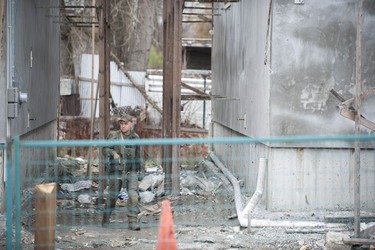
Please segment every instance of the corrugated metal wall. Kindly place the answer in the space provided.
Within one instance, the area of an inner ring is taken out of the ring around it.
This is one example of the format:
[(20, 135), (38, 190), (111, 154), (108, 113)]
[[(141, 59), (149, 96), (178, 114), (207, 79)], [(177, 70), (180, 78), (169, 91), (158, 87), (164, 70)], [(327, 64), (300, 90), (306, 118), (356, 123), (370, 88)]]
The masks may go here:
[[(209, 125), (211, 121), (211, 101), (184, 100), (180, 102), (184, 109), (181, 112), (181, 123), (194, 124), (202, 128), (208, 129)], [(159, 75), (148, 75), (146, 79), (146, 90), (148, 95), (154, 100), (158, 103), (159, 107), (163, 108), (162, 107), (163, 81), (163, 77)], [(185, 78), (183, 77), (181, 81), (199, 90), (204, 91), (204, 78)], [(155, 112), (151, 112), (150, 117), (154, 124), (159, 124), (161, 121), (161, 115)], [(206, 93), (208, 94), (211, 90), (211, 80), (206, 79)], [(182, 87), (181, 92), (182, 95), (188, 94), (190, 95), (195, 93), (188, 89)]]
[(19, 116), (11, 121), (10, 127), (12, 136), (16, 134), (21, 135), (31, 131), (56, 119), (58, 106), (59, 94), (59, 43), (60, 37), (59, 30), (59, 24), (54, 22), (52, 16), (58, 16), (59, 10), (56, 8), (48, 8), (51, 6), (59, 6), (59, 0), (46, 1), (36, 0), (23, 1), (14, 1), (15, 18), (14, 35), (14, 78), (13, 87), (19, 87), (20, 91), (28, 94), (28, 102), (20, 105)]
[[(59, 9), (50, 7), (59, 5), (59, 0), (46, 1), (42, 0), (28, 0), (8, 1), (4, 0), (0, 3), (7, 8), (3, 20), (5, 24), (1, 27), (3, 32), (1, 60), (0, 95), (0, 143), (4, 143), (9, 138), (19, 135), (22, 139), (45, 140), (56, 140), (56, 122), (59, 98), (59, 58), (60, 26), (53, 20), (52, 16), (59, 16)], [(27, 94), (27, 102), (20, 104), (16, 103), (19, 111), (15, 118), (8, 120), (7, 101), (7, 88), (18, 88), (20, 92)], [(20, 178), (23, 179), (25, 175), (35, 173), (26, 173), (27, 169), (23, 165)], [(1, 170), (4, 174), (0, 180), (0, 185), (4, 186), (5, 170)], [(12, 162), (13, 158), (12, 152), (8, 152), (10, 157), (5, 160)], [(45, 160), (54, 153), (44, 155)], [(33, 161), (33, 157), (29, 157), (28, 161)], [(0, 168), (5, 167), (0, 163)], [(1, 190), (0, 195), (4, 195)]]
[[(133, 107), (138, 106), (145, 107), (145, 101), (143, 97), (135, 87), (133, 87), (130, 81), (113, 61), (110, 64), (111, 90), (112, 98), (118, 107), (129, 106)], [(81, 72), (78, 78), (79, 90), (81, 101), (81, 109), (83, 117), (91, 117), (91, 64), (92, 56), (87, 54), (83, 54), (81, 62)], [(129, 72), (138, 85), (144, 86), (145, 72)], [(94, 97), (97, 91), (97, 85), (99, 56), (95, 55), (94, 70)], [(97, 106), (96, 111), (96, 117), (99, 117), (99, 106)]]
[(214, 17), (214, 28), (212, 58), (212, 72), (214, 85), (212, 91), (213, 95), (219, 95), (228, 99), (218, 99), (213, 102), (213, 119), (214, 121), (241, 133), (248, 136), (267, 136), (270, 134), (269, 127), (270, 105), (269, 94), (270, 96), (269, 74), (270, 68), (268, 64), (264, 65), (266, 45), (267, 24), (268, 18), (268, 1), (257, 1), (248, 0), (230, 4), (230, 8), (224, 9), (224, 4), (214, 4), (219, 10)]

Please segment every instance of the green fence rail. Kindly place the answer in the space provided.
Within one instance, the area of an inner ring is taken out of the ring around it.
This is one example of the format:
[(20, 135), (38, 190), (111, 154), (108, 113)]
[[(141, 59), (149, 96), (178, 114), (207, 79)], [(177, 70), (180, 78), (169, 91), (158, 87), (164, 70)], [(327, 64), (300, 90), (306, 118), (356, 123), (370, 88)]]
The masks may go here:
[[(165, 139), (148, 139), (117, 141), (113, 140), (23, 141), (17, 137), (8, 145), (0, 145), (0, 150), (7, 148), (13, 155), (6, 163), (7, 249), (30, 249), (36, 247), (49, 247), (35, 245), (34, 236), (37, 229), (35, 218), (39, 213), (35, 209), (35, 187), (41, 184), (56, 183), (56, 205), (54, 229), (55, 233), (54, 248), (65, 249), (116, 248), (153, 249), (157, 240), (161, 203), (165, 198), (172, 201), (174, 222), (181, 237), (176, 239), (183, 241), (184, 227), (209, 227), (238, 226), (235, 197), (231, 180), (218, 165), (222, 164), (240, 184), (242, 201), (247, 204), (257, 187), (258, 164), (261, 157), (267, 159), (266, 187), (260, 202), (264, 209), (263, 214), (287, 211), (304, 211), (317, 213), (322, 210), (348, 212), (353, 211), (352, 177), (354, 142), (361, 141), (361, 210), (367, 212), (375, 212), (375, 136), (346, 136), (326, 137), (307, 136), (303, 137), (273, 138), (241, 138)], [(140, 231), (132, 231), (129, 227), (129, 193), (124, 189), (126, 185), (116, 184), (116, 194), (107, 186), (111, 181), (121, 179), (124, 184), (126, 177), (119, 171), (109, 176), (100, 170), (106, 165), (106, 159), (101, 152), (103, 148), (111, 146), (128, 147), (141, 146), (145, 169), (145, 178), (139, 181), (139, 209)], [(109, 227), (103, 228), (101, 224), (110, 195), (118, 197), (115, 208), (111, 216)], [(162, 159), (162, 147), (176, 146), (180, 155), (178, 159), (171, 158)], [(165, 180), (178, 180), (178, 192), (171, 195), (165, 189)], [(168, 176), (163, 168), (166, 162), (178, 167)], [(219, 159), (219, 163), (209, 156), (213, 154)]]

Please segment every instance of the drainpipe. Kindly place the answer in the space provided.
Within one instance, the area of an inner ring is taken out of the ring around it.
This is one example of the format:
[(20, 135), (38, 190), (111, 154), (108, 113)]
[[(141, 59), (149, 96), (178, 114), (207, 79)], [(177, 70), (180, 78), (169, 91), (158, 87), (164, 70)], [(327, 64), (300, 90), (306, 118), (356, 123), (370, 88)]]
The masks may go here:
[[(203, 104), (203, 129), (207, 128), (206, 127), (206, 117), (205, 119), (206, 113), (206, 102), (204, 99)], [(206, 92), (206, 81), (207, 77), (206, 75), (202, 75), (202, 76), (204, 79), (204, 88), (203, 90), (205, 94)]]
[(258, 171), (257, 184), (255, 192), (247, 205), (240, 215), (240, 217), (247, 218), (248, 218), (248, 214), (251, 214), (258, 203), (263, 194), (264, 188), (265, 175), (266, 175), (267, 160), (264, 158), (260, 158), (259, 161), (259, 167)]
[(264, 158), (260, 158), (259, 163), (259, 167), (257, 181), (257, 186), (256, 190), (254, 194), (245, 208), (243, 210), (242, 204), (241, 193), (239, 183), (237, 179), (230, 173), (224, 165), (212, 151), (209, 155), (216, 165), (224, 174), (230, 181), (233, 185), (235, 194), (234, 194), (237, 216), (241, 227), (283, 227), (294, 228), (298, 227), (313, 228), (338, 229), (346, 229), (346, 225), (341, 223), (331, 223), (308, 221), (277, 221), (258, 219), (250, 219), (250, 215), (262, 196), (264, 188), (264, 182), (266, 170), (266, 165), (267, 160)]

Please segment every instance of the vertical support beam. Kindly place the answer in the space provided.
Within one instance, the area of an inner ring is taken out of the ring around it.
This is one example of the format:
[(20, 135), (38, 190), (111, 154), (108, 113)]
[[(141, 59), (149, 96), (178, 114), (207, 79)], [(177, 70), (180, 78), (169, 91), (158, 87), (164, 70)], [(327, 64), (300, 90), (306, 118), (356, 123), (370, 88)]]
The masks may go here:
[(109, 66), (110, 46), (108, 36), (109, 38), (109, 11), (110, 1), (106, 0), (101, 0), (100, 4), (99, 15), (99, 110), (100, 126), (99, 133), (100, 139), (105, 139), (109, 132), (109, 110), (110, 88), (110, 83), (109, 81), (110, 77)]
[[(110, 49), (109, 38), (110, 24), (109, 20), (110, 8), (110, 0), (100, 0), (99, 11), (99, 82), (98, 80), (99, 88), (99, 121), (100, 125), (99, 132), (99, 138), (104, 139), (108, 136), (109, 132), (109, 125), (110, 121), (109, 117), (110, 81)], [(103, 192), (105, 185), (104, 178), (105, 174), (103, 165), (100, 169), (99, 180), (100, 178), (100, 198), (104, 197), (103, 196)]]
[[(163, 47), (164, 47), (163, 54), (164, 58), (163, 65), (163, 111), (162, 134), (163, 138), (180, 138), (180, 124), (181, 88), (181, 75), (182, 53), (182, 20), (183, 0), (164, 0), (163, 5), (163, 22), (164, 26), (163, 31), (163, 36), (164, 40)], [(178, 194), (179, 190), (179, 145), (164, 145), (162, 149), (163, 166), (166, 175), (165, 182), (165, 190), (166, 194)]]
[[(354, 102), (356, 112), (355, 115), (355, 131), (356, 135), (360, 135), (361, 99), (362, 90), (361, 69), (361, 62), (362, 36), (363, 20), (364, 22), (363, 13), (363, 0), (359, 0), (357, 7), (358, 16), (357, 17), (357, 27), (356, 50), (356, 71), (355, 104)], [(354, 237), (359, 238), (360, 236), (360, 141), (356, 140), (355, 142), (354, 163), (354, 219)]]
[(14, 187), (15, 198), (14, 196), (15, 202), (15, 240), (16, 244), (15, 249), (20, 250), (21, 248), (21, 192), (22, 194), (21, 187), (21, 150), (20, 137), (15, 135), (14, 142), (14, 185), (13, 189)]
[[(95, 113), (96, 109), (95, 108), (96, 104), (96, 100), (94, 103), (94, 82), (95, 74), (94, 76), (95, 52), (95, 24), (92, 25), (91, 39), (92, 37), (91, 44), (92, 48), (91, 49), (92, 62), (91, 69), (91, 93), (90, 104), (91, 108), (90, 127), (90, 140), (93, 140), (94, 128), (94, 122), (96, 114)], [(90, 180), (92, 176), (92, 168), (91, 170), (92, 162), (92, 146), (90, 146), (89, 151), (88, 163), (87, 170), (87, 175)], [(96, 8), (92, 8), (92, 21), (95, 22), (96, 10)], [(92, 6), (96, 6), (96, 0), (92, 0)]]
[[(14, 186), (13, 180), (12, 167), (10, 166), (14, 165), (11, 163), (12, 159), (11, 154), (12, 143), (9, 139), (7, 142), (6, 157), (6, 207), (7, 211), (12, 211), (13, 211), (13, 196)], [(13, 213), (9, 212), (7, 212), (6, 215), (6, 230), (7, 228), (6, 240), (7, 250), (11, 250), (13, 246), (12, 247), (13, 237)]]

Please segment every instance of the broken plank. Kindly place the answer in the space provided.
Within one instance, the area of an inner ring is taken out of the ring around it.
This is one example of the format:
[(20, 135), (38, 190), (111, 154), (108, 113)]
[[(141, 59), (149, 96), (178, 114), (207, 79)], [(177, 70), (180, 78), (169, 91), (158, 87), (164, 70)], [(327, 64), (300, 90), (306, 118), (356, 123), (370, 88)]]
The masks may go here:
[[(375, 123), (372, 122), (368, 120), (362, 116), (359, 119), (359, 123), (364, 126), (374, 131), (375, 131)], [(347, 118), (354, 121), (355, 116), (353, 111), (352, 111), (345, 109), (341, 109), (340, 112), (340, 114), (346, 118)]]
[(209, 98), (211, 97), (204, 92), (198, 89), (187, 84), (183, 82), (181, 82), (181, 86), (190, 90), (198, 94), (199, 95), (207, 96)]
[(347, 239), (343, 239), (343, 242), (348, 245), (375, 245), (375, 239), (370, 239), (354, 238), (351, 238)]
[(111, 56), (116, 63), (120, 68), (125, 75), (130, 81), (131, 83), (141, 94), (161, 115), (162, 113), (162, 109), (158, 106), (157, 102), (152, 99), (146, 92), (143, 87), (142, 87), (136, 83), (135, 79), (126, 71), (124, 67), (121, 63), (120, 59), (113, 53), (111, 53)]
[(285, 233), (290, 234), (296, 234), (294, 233), (301, 234), (325, 234), (329, 231), (331, 231), (338, 232), (347, 230), (347, 228), (298, 228), (294, 229), (287, 229), (286, 228)]
[(47, 184), (40, 184), (35, 187), (35, 238), (35, 249), (55, 249), (55, 237), (56, 215), (56, 183), (49, 183)]
[[(354, 218), (353, 215), (326, 215), (325, 217), (324, 215), (324, 220), (328, 222), (339, 222), (344, 223), (353, 222)], [(375, 221), (375, 214), (371, 213), (367, 213), (369, 214), (361, 214), (361, 216), (360, 217), (362, 222), (368, 222)]]

